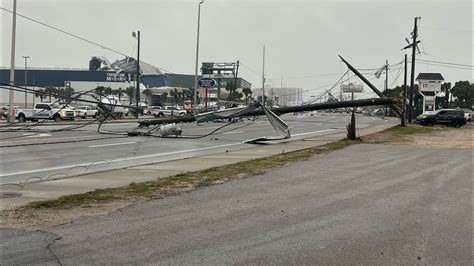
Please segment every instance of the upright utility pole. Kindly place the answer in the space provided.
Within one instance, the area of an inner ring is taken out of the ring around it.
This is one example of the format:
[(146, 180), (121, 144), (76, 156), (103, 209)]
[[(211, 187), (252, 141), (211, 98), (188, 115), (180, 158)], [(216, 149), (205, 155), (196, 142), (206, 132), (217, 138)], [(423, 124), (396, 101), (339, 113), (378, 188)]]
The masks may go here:
[(417, 22), (420, 17), (415, 17), (414, 20), (413, 40), (412, 47), (411, 73), (410, 90), (409, 106), (408, 111), (408, 122), (412, 124), (413, 108), (414, 87), (415, 63), (415, 61), (417, 42)]
[[(15, 65), (15, 50), (16, 28), (16, 18), (17, 0), (13, 0), (13, 11), (12, 32), (11, 53), (10, 79), (10, 85), (14, 85), (15, 81), (15, 75), (14, 71)], [(9, 109), (8, 122), (12, 123), (15, 119), (14, 110), (14, 91), (10, 89), (9, 96)]]
[(402, 109), (401, 122), (401, 126), (406, 126), (406, 108), (407, 90), (407, 54), (405, 54), (404, 59), (404, 82), (402, 102)]
[(198, 81), (198, 77), (197, 79), (198, 71), (198, 67), (199, 47), (199, 43), (200, 23), (200, 10), (201, 4), (205, 1), (203, 0), (199, 2), (198, 7), (198, 14), (197, 33), (196, 53), (195, 64), (195, 74), (194, 85), (193, 110), (193, 114), (196, 115), (197, 113), (197, 99)]
[[(21, 57), (25, 59), (25, 68), (24, 72), (26, 73), (24, 73), (25, 79), (24, 83), (25, 89), (25, 108), (29, 108), (27, 106), (27, 95), (28, 93), (26, 88), (27, 86), (27, 59), (30, 57), (28, 56), (23, 56)], [(34, 95), (33, 96), (34, 98)]]
[(137, 38), (138, 42), (137, 47), (137, 66), (136, 73), (137, 71), (136, 78), (136, 108), (135, 117), (138, 118), (140, 94), (139, 85), (140, 87), (140, 32), (138, 29), (137, 34)]
[[(389, 71), (388, 58), (386, 61), (386, 66), (385, 71), (386, 75), (385, 82), (385, 93), (388, 89), (388, 69)], [(385, 106), (385, 116), (389, 115), (388, 114), (388, 108), (389, 107)]]
[(279, 99), (279, 103), (277, 103), (281, 106), (282, 105), (282, 101), (283, 87), (283, 77), (281, 76), (280, 92)]
[[(237, 90), (237, 80), (239, 65), (239, 60), (237, 60), (236, 65), (236, 69), (234, 77), (234, 87), (235, 91), (234, 92), (238, 91)], [(232, 101), (234, 101), (235, 100), (233, 95), (232, 97)]]
[(262, 76), (262, 105), (265, 106), (265, 44), (263, 47), (263, 59)]

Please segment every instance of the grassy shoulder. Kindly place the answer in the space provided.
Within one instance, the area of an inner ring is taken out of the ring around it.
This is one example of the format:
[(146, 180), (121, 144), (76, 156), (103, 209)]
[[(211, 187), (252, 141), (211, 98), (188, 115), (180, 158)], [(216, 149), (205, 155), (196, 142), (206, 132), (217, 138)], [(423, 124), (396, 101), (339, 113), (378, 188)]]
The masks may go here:
[(432, 133), (440, 132), (445, 131), (450, 129), (444, 126), (438, 126), (430, 127), (422, 126), (415, 124), (410, 124), (405, 127), (399, 126), (395, 126), (383, 131), (366, 136), (362, 137), (362, 141), (366, 143), (401, 143), (410, 141), (412, 136), (414, 135)]
[(315, 155), (329, 152), (345, 148), (353, 144), (362, 143), (386, 143), (403, 142), (409, 136), (416, 134), (420, 134), (446, 130), (446, 127), (426, 127), (415, 125), (411, 125), (406, 127), (396, 126), (381, 132), (366, 136), (359, 140), (353, 141), (343, 140), (319, 146), (272, 156), (264, 158), (251, 160), (204, 170), (179, 174), (171, 177), (146, 182), (136, 183), (132, 183), (127, 186), (115, 188), (99, 189), (90, 192), (79, 194), (63, 196), (57, 199), (30, 203), (26, 208), (41, 209), (39, 208), (58, 209), (64, 209), (123, 200), (130, 201), (158, 198), (184, 191), (188, 191), (196, 188), (224, 182), (226, 181), (264, 173), (272, 169), (277, 168), (289, 163), (307, 159)]

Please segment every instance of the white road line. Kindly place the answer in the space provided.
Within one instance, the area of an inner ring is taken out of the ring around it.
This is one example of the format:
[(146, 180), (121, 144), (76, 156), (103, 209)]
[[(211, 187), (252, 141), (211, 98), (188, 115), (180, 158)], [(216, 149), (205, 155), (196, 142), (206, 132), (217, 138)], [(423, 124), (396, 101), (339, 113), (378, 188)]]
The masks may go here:
[(87, 146), (90, 148), (102, 147), (111, 146), (126, 145), (130, 144), (134, 144), (137, 142), (123, 142), (125, 143), (120, 143), (104, 144), (97, 145)]
[[(186, 150), (178, 151), (163, 153), (154, 154), (138, 156), (133, 157), (114, 160), (113, 163), (127, 161), (147, 158), (154, 157), (170, 155), (174, 154), (187, 153), (199, 151), (208, 150), (238, 145), (242, 145), (241, 141), (236, 143), (226, 144), (202, 148)], [(39, 169), (25, 171), (12, 173), (0, 174), (0, 177), (14, 176), (17, 175), (28, 174), (40, 172), (49, 171), (68, 169), (76, 167), (87, 166), (91, 165), (91, 162), (81, 164), (62, 166), (54, 167)], [(100, 161), (93, 165), (99, 165), (109, 163)]]
[(291, 136), (300, 136), (312, 134), (326, 132), (333, 131), (337, 129), (326, 129), (328, 130), (323, 130), (308, 132), (296, 134), (291, 134)]
[(223, 135), (232, 134), (236, 134), (243, 133), (243, 131), (231, 131), (229, 132), (225, 132), (221, 134)]

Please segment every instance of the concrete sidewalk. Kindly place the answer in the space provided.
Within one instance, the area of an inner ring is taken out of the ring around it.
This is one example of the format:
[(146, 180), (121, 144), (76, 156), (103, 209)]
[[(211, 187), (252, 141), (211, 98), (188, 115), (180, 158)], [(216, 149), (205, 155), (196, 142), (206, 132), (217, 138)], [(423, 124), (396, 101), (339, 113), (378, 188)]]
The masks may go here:
[[(31, 202), (44, 200), (55, 199), (61, 196), (88, 192), (100, 188), (108, 188), (124, 186), (134, 182), (143, 182), (172, 176), (181, 173), (201, 170), (235, 163), (284, 153), (322, 145), (343, 139), (346, 137), (345, 133), (337, 133), (329, 135), (310, 137), (304, 139), (269, 145), (262, 145), (242, 150), (233, 151), (230, 147), (225, 153), (221, 153), (172, 161), (151, 164), (131, 167), (123, 169), (81, 175), (67, 178), (27, 184), (21, 185), (6, 185), (0, 186), (0, 190), (2, 197), (0, 197), (0, 210), (14, 209), (25, 205)], [(357, 136), (363, 136), (378, 132), (394, 126), (398, 124), (394, 119), (385, 124), (374, 126), (368, 128), (358, 129)]]

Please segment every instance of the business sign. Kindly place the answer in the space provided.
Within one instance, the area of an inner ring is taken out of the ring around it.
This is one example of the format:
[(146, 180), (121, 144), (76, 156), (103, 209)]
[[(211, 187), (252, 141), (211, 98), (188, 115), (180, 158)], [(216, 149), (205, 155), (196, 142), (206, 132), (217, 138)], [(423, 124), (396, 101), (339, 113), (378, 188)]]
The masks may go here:
[(421, 82), (420, 80), (420, 91), (425, 92), (437, 92), (441, 91), (441, 82)]
[(198, 84), (200, 87), (207, 88), (211, 88), (215, 86), (216, 82), (214, 79), (210, 78), (202, 78), (198, 80)]
[(347, 85), (345, 84), (344, 84), (340, 86), (343, 92), (348, 93), (359, 93), (363, 92), (363, 86), (362, 84), (358, 85), (355, 85), (351, 83)]
[(123, 73), (115, 73), (107, 72), (106, 75), (106, 80), (104, 81), (111, 82), (124, 82), (128, 81), (127, 76)]

